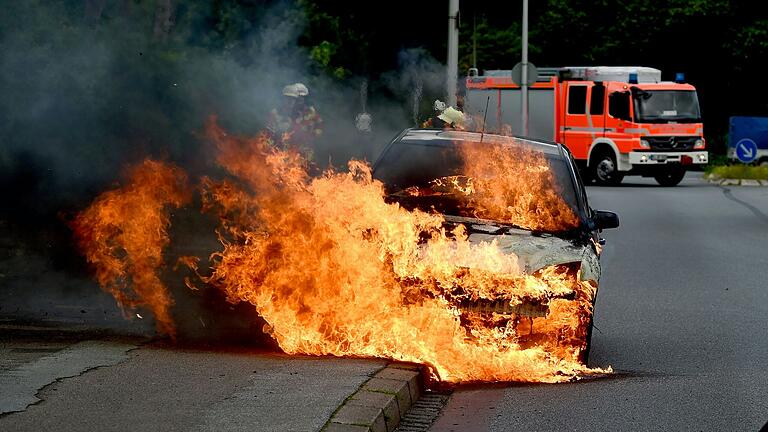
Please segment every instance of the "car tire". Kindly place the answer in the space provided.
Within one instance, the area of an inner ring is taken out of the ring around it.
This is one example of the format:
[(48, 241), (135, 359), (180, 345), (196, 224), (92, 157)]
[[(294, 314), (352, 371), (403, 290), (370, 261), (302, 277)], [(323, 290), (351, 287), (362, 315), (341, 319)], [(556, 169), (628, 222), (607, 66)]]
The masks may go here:
[(618, 171), (618, 167), (615, 155), (611, 152), (603, 152), (594, 157), (591, 166), (590, 172), (591, 176), (598, 185), (619, 185), (623, 179), (623, 175)]
[(685, 170), (681, 168), (668, 168), (662, 172), (655, 175), (654, 177), (659, 185), (669, 187), (678, 185), (681, 182), (685, 175)]

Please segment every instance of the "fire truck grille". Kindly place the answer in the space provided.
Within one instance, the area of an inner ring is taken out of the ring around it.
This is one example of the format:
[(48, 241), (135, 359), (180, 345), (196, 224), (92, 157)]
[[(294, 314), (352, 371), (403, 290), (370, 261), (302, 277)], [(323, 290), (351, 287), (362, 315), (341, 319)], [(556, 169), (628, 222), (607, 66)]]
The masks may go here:
[(698, 137), (694, 136), (693, 137), (679, 136), (671, 136), (667, 137), (646, 137), (642, 138), (649, 142), (651, 150), (662, 151), (673, 151), (692, 150)]

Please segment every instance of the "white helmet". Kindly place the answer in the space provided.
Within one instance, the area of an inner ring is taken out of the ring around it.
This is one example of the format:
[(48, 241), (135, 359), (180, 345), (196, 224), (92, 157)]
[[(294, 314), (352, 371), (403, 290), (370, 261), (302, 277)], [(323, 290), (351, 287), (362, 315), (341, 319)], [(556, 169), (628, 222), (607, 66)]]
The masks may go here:
[(309, 92), (308, 88), (302, 83), (294, 83), (284, 87), (282, 93), (284, 96), (293, 97), (299, 97), (308, 96)]
[(455, 126), (464, 122), (465, 118), (462, 112), (452, 107), (448, 107), (437, 117), (442, 120), (451, 125)]

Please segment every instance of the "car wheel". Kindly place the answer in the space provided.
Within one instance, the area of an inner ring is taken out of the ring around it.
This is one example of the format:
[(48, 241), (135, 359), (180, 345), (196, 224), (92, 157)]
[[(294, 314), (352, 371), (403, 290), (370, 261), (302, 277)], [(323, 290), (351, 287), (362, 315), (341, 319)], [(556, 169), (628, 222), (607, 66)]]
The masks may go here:
[(598, 185), (617, 185), (621, 183), (623, 176), (618, 170), (616, 159), (612, 152), (606, 152), (597, 156), (592, 163), (591, 176)]
[(662, 186), (676, 186), (681, 182), (685, 175), (685, 170), (681, 168), (670, 168), (663, 171), (664, 172), (659, 173), (654, 176), (655, 180)]

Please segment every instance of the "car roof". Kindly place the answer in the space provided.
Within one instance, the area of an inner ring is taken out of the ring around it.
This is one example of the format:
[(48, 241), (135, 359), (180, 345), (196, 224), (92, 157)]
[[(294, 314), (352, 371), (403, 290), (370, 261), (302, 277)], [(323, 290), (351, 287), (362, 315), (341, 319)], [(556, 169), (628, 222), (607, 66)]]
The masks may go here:
[(565, 159), (567, 154), (562, 145), (555, 142), (519, 136), (511, 136), (488, 133), (447, 129), (436, 129), (408, 128), (403, 131), (385, 147), (373, 165), (374, 171), (391, 145), (395, 143), (449, 147), (463, 142), (470, 143), (525, 145), (542, 152), (547, 155)]

